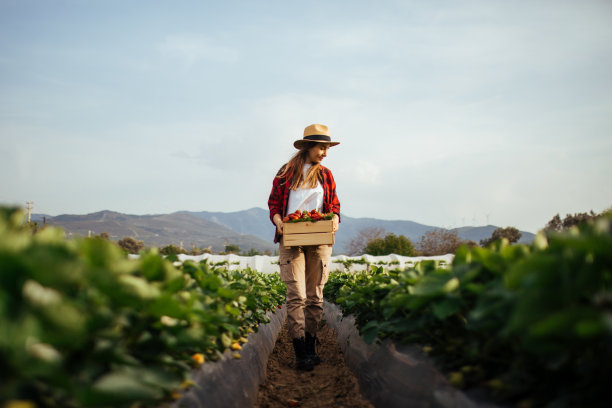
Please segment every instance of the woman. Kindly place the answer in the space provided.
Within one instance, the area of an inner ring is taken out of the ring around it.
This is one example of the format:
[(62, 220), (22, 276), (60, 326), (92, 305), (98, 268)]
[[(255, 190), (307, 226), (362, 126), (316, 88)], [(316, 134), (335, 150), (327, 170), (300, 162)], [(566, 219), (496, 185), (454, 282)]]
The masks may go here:
[[(310, 211), (315, 209), (323, 213), (333, 212), (333, 231), (337, 231), (340, 220), (340, 204), (336, 192), (336, 187), (331, 171), (320, 164), (326, 156), (329, 148), (340, 143), (332, 142), (327, 126), (315, 123), (305, 128), (303, 138), (294, 142), (294, 146), (298, 151), (278, 172), (274, 180), (268, 203), (271, 221), (277, 226), (274, 241), (278, 243), (283, 232), (283, 218), (297, 210)], [(289, 332), (292, 338), (298, 370), (311, 371), (320, 360), (315, 351), (317, 328), (322, 316), (323, 306), (323, 289), (328, 277), (332, 245), (318, 245), (287, 247), (279, 244), (279, 261), (281, 276), (287, 287), (287, 303)]]

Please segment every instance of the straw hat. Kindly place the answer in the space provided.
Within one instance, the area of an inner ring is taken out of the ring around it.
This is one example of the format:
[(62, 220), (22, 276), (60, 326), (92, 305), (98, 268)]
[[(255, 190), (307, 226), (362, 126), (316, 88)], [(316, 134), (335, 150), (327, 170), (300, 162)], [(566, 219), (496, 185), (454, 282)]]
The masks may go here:
[(303, 139), (296, 140), (294, 143), (294, 148), (300, 149), (304, 144), (309, 142), (324, 143), (328, 143), (330, 147), (334, 146), (339, 144), (339, 142), (332, 142), (329, 134), (329, 130), (326, 125), (318, 124), (313, 124), (308, 126), (304, 130), (304, 134)]

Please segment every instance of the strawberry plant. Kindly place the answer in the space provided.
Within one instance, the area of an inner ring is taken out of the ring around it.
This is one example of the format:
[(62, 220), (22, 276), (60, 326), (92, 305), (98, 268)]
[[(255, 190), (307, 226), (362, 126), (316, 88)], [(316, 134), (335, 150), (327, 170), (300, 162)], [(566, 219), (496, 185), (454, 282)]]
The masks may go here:
[(297, 210), (283, 218), (283, 222), (304, 222), (308, 221), (311, 222), (315, 222), (321, 220), (329, 220), (333, 219), (334, 214), (333, 212), (327, 213), (321, 213), (315, 209), (309, 211), (305, 211)]
[(391, 338), (398, 342), (421, 344), (454, 385), (464, 388), (479, 387), (487, 390), (492, 399), (527, 406), (605, 406), (609, 401), (607, 388), (612, 369), (612, 223), (612, 216), (608, 215), (565, 233), (553, 233), (538, 236), (532, 245), (510, 245), (505, 240), (486, 248), (461, 247), (457, 252), (451, 268), (441, 268), (434, 264), (423, 264), (416, 268), (386, 271), (380, 267), (354, 274), (332, 274), (325, 290), (326, 297), (340, 305), (345, 313), (354, 313), (357, 325), (366, 342), (372, 342), (379, 338)]
[(0, 371), (2, 375), (0, 386), (0, 401), (28, 400), (40, 407), (131, 406), (136, 402), (148, 405), (167, 398), (186, 381), (193, 366), (217, 359), (226, 349), (245, 341), (245, 337), (262, 323), (270, 321), (266, 311), (274, 311), (285, 300), (285, 287), (277, 274), (261, 274), (251, 270), (233, 271), (203, 263), (186, 262), (178, 268), (154, 251), (149, 251), (136, 260), (129, 260), (117, 245), (102, 239), (65, 240), (63, 230), (46, 228), (34, 234), (22, 226), (23, 214), (15, 210), (0, 208)]

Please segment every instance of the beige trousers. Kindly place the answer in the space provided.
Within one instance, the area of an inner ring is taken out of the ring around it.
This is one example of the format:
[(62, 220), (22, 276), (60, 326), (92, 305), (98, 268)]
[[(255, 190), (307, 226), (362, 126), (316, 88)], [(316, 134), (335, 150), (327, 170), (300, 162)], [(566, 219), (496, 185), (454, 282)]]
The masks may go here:
[(328, 279), (332, 249), (332, 245), (321, 245), (286, 247), (279, 244), (279, 262), (281, 278), (287, 287), (287, 305), (289, 333), (292, 338), (304, 337), (307, 330), (311, 335), (316, 335), (318, 325), (322, 317), (323, 305), (323, 288)]

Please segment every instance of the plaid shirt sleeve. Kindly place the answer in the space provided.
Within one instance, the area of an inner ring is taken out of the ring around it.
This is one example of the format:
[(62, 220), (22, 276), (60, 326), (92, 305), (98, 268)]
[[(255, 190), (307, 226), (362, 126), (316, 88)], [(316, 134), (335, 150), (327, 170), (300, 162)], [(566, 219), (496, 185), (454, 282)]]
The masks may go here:
[(271, 221), (274, 225), (273, 218), (275, 214), (280, 214), (281, 218), (285, 216), (286, 206), (288, 199), (288, 186), (286, 180), (286, 178), (282, 179), (278, 177), (282, 169), (278, 171), (278, 172), (273, 181), (273, 185), (268, 199), (269, 215)]
[(336, 184), (334, 180), (333, 176), (330, 170), (322, 166), (321, 165), (322, 170), (323, 180), (324, 195), (323, 210), (324, 213), (332, 212), (338, 215), (340, 219), (340, 202), (337, 195), (336, 190)]

